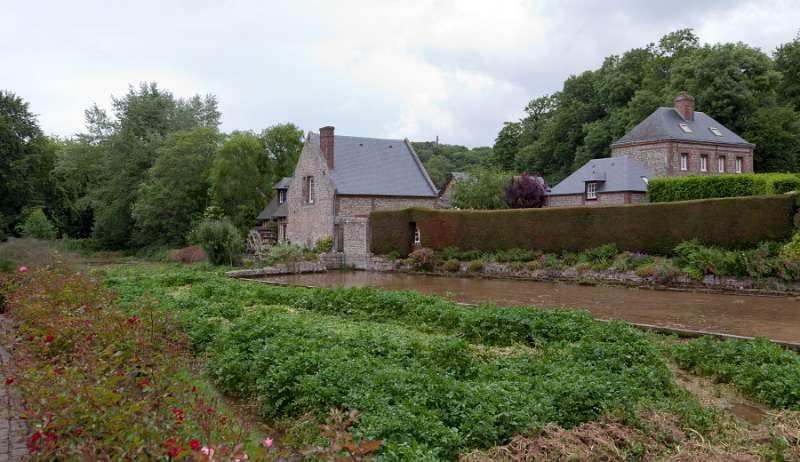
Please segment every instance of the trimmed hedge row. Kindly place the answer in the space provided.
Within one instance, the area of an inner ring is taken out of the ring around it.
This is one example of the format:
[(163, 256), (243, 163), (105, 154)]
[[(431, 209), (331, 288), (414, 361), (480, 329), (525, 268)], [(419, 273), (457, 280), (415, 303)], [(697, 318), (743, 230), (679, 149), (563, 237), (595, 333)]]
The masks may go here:
[(765, 174), (733, 175), (679, 177), (659, 178), (651, 180), (648, 185), (648, 195), (650, 202), (668, 202), (715, 198), (781, 194), (800, 189), (800, 175), (788, 173), (769, 173)]
[(623, 250), (656, 254), (668, 254), (681, 242), (697, 238), (702, 244), (730, 248), (751, 246), (763, 241), (788, 239), (793, 231), (793, 216), (795, 209), (795, 195), (773, 195), (651, 204), (593, 207), (576, 207), (483, 211), (424, 209), (409, 209), (372, 212), (370, 221), (371, 249), (375, 254), (387, 254), (395, 251), (406, 256), (411, 250), (413, 223), (420, 228), (422, 245), (436, 250), (452, 247), (462, 249), (492, 251), (516, 248), (539, 250), (546, 252), (580, 251), (611, 243)]

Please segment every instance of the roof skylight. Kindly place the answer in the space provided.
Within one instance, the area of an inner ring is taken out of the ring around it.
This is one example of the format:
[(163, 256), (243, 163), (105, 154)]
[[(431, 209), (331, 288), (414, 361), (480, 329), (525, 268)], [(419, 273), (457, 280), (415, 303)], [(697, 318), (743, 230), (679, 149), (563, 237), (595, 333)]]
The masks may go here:
[(691, 133), (694, 131), (685, 123), (679, 123), (680, 128), (686, 133)]
[(709, 130), (715, 135), (722, 138), (723, 134), (717, 127), (709, 127)]

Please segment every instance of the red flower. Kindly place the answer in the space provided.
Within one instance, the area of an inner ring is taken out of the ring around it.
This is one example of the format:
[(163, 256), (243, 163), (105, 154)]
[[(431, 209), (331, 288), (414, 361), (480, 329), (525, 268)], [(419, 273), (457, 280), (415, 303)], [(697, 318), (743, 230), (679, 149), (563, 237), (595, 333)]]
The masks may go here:
[(193, 439), (189, 442), (189, 446), (190, 446), (192, 450), (199, 450), (201, 446), (199, 441), (195, 439)]
[(9, 376), (10, 377), (6, 377), (5, 382), (6, 385), (10, 385), (13, 384), (15, 379), (13, 377)]
[(141, 319), (137, 316), (133, 316), (127, 319), (127, 323), (129, 326), (133, 326)]
[(173, 448), (175, 444), (175, 442), (174, 438), (169, 437), (165, 442), (165, 446), (168, 448)]
[(42, 435), (40, 431), (38, 431), (31, 435), (30, 440), (31, 443), (36, 443), (40, 438), (41, 440)]
[(182, 447), (174, 447), (170, 449), (168, 453), (171, 458), (173, 458), (177, 457), (182, 450)]
[(54, 341), (54, 337), (51, 335), (47, 335), (45, 338), (45, 342), (48, 343), (52, 343)]
[(75, 428), (72, 433), (76, 436), (78, 436), (82, 434), (82, 427), (79, 426)]
[(191, 388), (192, 393), (196, 393), (195, 394), (197, 393), (197, 389), (196, 386), (192, 386), (192, 390)]
[(223, 415), (221, 415), (219, 419), (219, 420), (222, 425), (226, 424), (228, 419), (227, 416)]

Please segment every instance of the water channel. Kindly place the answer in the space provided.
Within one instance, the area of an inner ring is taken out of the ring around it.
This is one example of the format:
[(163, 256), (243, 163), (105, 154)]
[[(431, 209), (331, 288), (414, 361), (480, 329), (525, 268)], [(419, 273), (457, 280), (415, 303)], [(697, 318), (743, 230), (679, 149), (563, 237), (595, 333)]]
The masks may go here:
[(667, 291), (609, 286), (592, 286), (549, 282), (433, 276), (359, 271), (343, 272), (330, 272), (264, 277), (259, 281), (318, 287), (359, 287), (368, 286), (391, 290), (415, 290), (423, 293), (440, 295), (459, 302), (472, 303), (488, 302), (509, 306), (533, 306), (545, 308), (586, 308), (598, 319), (622, 319), (629, 322), (647, 324), (670, 328), (705, 331), (744, 336), (761, 336), (785, 342), (800, 342), (800, 299), (792, 297), (739, 295), (684, 291)]

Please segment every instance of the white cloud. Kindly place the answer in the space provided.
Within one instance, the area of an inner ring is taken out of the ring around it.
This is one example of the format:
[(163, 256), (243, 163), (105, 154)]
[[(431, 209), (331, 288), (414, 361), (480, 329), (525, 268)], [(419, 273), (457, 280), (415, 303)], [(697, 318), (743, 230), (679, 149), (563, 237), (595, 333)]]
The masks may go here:
[(438, 135), (445, 142), (472, 145), (491, 144), (503, 121), (519, 117), (528, 100), (559, 89), (566, 76), (599, 66), (605, 56), (647, 44), (678, 28), (693, 27), (705, 42), (742, 41), (769, 51), (796, 36), (800, 15), (795, 0), (699, 1), (676, 7), (674, 3), (615, 0), (604, 2), (569, 0), (459, 0), (362, 0), (274, 2), (249, 1), (108, 3), (100, 0), (24, 2), (0, 0), (4, 26), (0, 31), (0, 86), (27, 98), (46, 132), (67, 135), (83, 130), (83, 110), (95, 102), (108, 107), (111, 94), (122, 95), (130, 84), (154, 80), (180, 97), (198, 93), (216, 93), (223, 115), (223, 130), (254, 129), (291, 120), (307, 130), (331, 123), (342, 133), (369, 136), (407, 136), (413, 139), (430, 139)]

